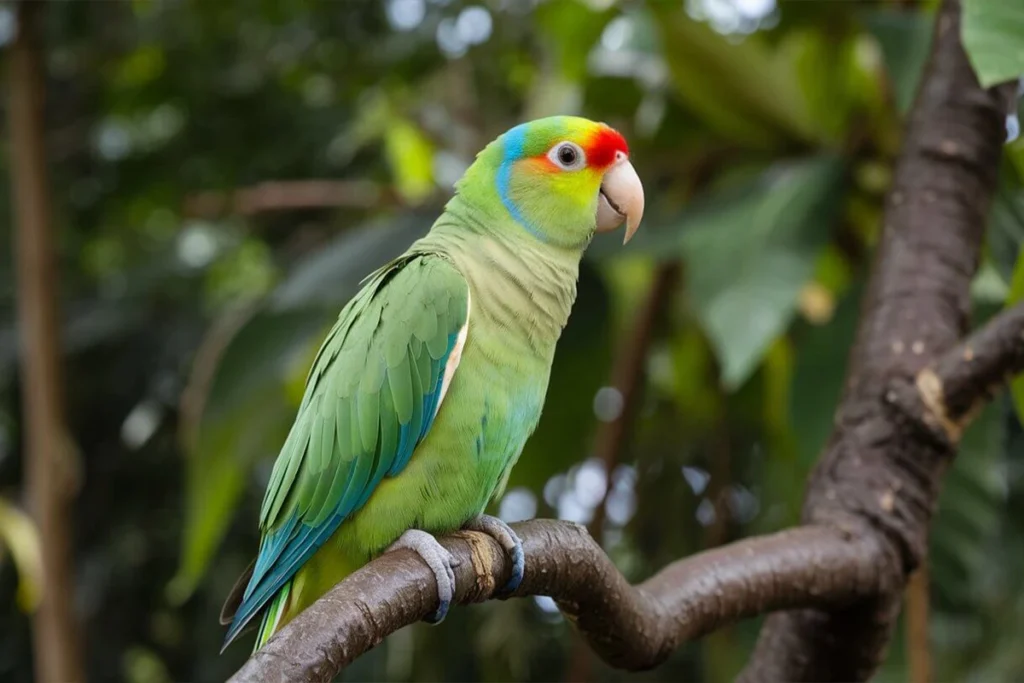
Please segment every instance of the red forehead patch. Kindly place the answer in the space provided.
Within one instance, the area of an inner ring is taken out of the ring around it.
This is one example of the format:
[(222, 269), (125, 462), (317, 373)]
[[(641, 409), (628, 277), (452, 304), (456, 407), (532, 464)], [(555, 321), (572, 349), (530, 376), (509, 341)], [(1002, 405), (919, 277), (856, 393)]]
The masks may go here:
[(587, 157), (588, 165), (592, 166), (603, 167), (610, 165), (615, 161), (617, 151), (628, 155), (629, 151), (626, 141), (622, 135), (608, 126), (601, 125), (587, 145), (585, 150)]

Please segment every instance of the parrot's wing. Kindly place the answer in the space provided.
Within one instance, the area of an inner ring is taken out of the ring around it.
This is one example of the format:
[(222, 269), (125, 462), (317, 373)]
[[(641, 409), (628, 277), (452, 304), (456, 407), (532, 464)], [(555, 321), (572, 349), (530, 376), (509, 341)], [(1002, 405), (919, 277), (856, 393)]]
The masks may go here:
[(470, 298), (467, 282), (446, 258), (435, 255), (412, 254), (394, 261), (369, 276), (367, 284), (344, 309), (320, 349), (309, 374), (298, 415), (272, 471), (259, 519), (263, 538), (253, 571), (226, 638), (229, 643), (351, 514), (364, 504), (384, 477), (399, 474), (431, 427), (460, 358), (468, 330)]

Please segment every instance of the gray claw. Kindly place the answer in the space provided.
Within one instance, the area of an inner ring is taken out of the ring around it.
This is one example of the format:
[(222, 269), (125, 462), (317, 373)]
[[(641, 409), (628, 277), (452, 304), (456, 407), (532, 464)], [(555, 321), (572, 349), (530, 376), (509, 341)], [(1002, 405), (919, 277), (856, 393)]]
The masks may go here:
[(460, 564), (459, 560), (450, 553), (430, 534), (421, 530), (409, 529), (400, 538), (387, 548), (386, 552), (403, 548), (413, 550), (423, 559), (433, 572), (437, 583), (439, 602), (438, 610), (431, 616), (425, 619), (428, 623), (437, 624), (444, 620), (453, 599), (456, 585), (455, 580), (454, 568)]
[(512, 528), (500, 519), (489, 515), (479, 515), (471, 520), (463, 527), (467, 530), (478, 531), (486, 534), (495, 539), (509, 555), (513, 565), (511, 577), (504, 587), (499, 590), (497, 594), (502, 595), (508, 594), (516, 590), (523, 580), (525, 565), (525, 555), (521, 540)]

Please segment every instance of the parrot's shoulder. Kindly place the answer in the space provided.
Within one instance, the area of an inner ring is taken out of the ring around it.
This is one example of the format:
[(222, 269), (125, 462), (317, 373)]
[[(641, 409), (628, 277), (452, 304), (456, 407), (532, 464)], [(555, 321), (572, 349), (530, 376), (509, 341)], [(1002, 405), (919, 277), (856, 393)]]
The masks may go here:
[[(338, 364), (357, 368), (365, 365), (367, 355), (380, 349), (391, 365), (412, 338), (441, 345), (445, 343), (444, 334), (457, 333), (469, 316), (470, 290), (468, 282), (448, 255), (438, 252), (410, 251), (385, 264), (365, 277), (362, 288), (345, 307), (325, 339), (310, 369), (303, 406), (314, 396), (321, 377), (328, 367)], [(354, 373), (350, 376), (354, 385), (362, 373)], [(449, 324), (455, 325), (454, 330), (448, 329)]]

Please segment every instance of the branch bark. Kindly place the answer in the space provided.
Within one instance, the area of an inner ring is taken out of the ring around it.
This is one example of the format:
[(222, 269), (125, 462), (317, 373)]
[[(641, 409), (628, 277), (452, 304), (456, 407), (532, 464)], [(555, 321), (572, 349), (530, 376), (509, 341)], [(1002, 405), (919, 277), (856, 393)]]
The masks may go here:
[[(879, 571), (887, 550), (873, 535), (816, 526), (807, 526), (738, 542), (675, 562), (639, 586), (631, 587), (583, 527), (569, 522), (534, 520), (512, 525), (525, 544), (526, 577), (514, 596), (550, 595), (596, 651), (609, 665), (632, 670), (648, 669), (660, 663), (683, 642), (697, 638), (729, 622), (773, 609), (824, 604), (842, 606), (895, 588), (888, 573)], [(420, 620), (437, 608), (436, 582), (426, 564), (414, 553), (402, 550), (383, 555), (338, 584), (320, 600), (299, 615), (267, 643), (230, 679), (232, 683), (287, 681), (326, 681), (393, 631)], [(473, 532), (461, 532), (442, 539), (442, 544), (462, 562), (456, 569), (456, 602), (463, 604), (488, 600), (512, 571), (506, 555), (492, 538)]]
[(43, 570), (42, 599), (33, 621), (36, 678), (40, 681), (82, 681), (82, 668), (73, 596), (69, 523), (72, 490), (66, 436), (59, 355), (56, 267), (46, 163), (43, 102), (44, 92), (43, 52), (40, 39), (43, 5), (39, 2), (21, 2), (18, 6), (18, 33), (9, 55), (9, 115), (18, 290), (18, 315), (23, 347), (21, 380), (26, 434), (26, 484), (32, 512), (41, 537)]
[[(960, 43), (960, 1), (944, 0), (936, 21), (932, 50), (912, 112), (883, 217), (883, 237), (877, 252), (835, 428), (809, 484), (803, 515), (805, 522), (841, 528), (855, 520), (890, 547), (897, 560), (883, 569), (900, 589), (927, 553), (927, 531), (936, 503), (941, 476), (955, 454), (955, 441), (925, 438), (917, 422), (885, 402), (895, 388), (912, 381), (927, 364), (956, 346), (965, 329), (969, 311), (969, 285), (974, 274), (1005, 137), (1004, 117), (1014, 84), (982, 90)], [(863, 680), (871, 676), (883, 658), (900, 605), (899, 589), (841, 610), (812, 609), (775, 614), (768, 618), (742, 680)]]
[[(655, 667), (677, 646), (737, 619), (784, 609), (768, 618), (741, 681), (867, 680), (876, 670), (890, 641), (907, 579), (926, 557), (928, 532), (942, 476), (955, 454), (962, 428), (1009, 372), (1024, 369), (1024, 308), (1004, 313), (960, 346), (969, 314), (969, 286), (975, 271), (1004, 139), (1005, 104), (1015, 96), (1015, 84), (982, 90), (959, 43), (959, 0), (944, 0), (937, 19), (931, 54), (911, 116), (893, 186), (887, 198), (882, 239), (876, 255), (835, 427), (809, 483), (801, 526), (778, 534), (748, 539), (675, 562), (641, 585), (631, 588), (582, 528), (564, 523), (536, 521), (515, 525), (527, 549), (526, 576), (516, 595), (551, 595), (595, 651), (610, 665), (634, 670)], [(421, 560), (406, 551), (383, 555), (345, 580), (289, 624), (249, 660), (232, 681), (326, 680), (396, 629), (419, 620), (438, 606), (433, 578)], [(504, 555), (492, 540), (477, 535), (459, 534), (441, 541), (459, 557), (457, 602), (487, 600), (510, 572)]]
[(945, 353), (930, 365), (917, 373), (912, 382), (905, 380), (897, 382), (887, 398), (908, 416), (917, 421), (937, 438), (952, 445), (957, 443), (970, 420), (1017, 374), (1024, 370), (1024, 304), (1020, 304), (1001, 313), (963, 342)]

